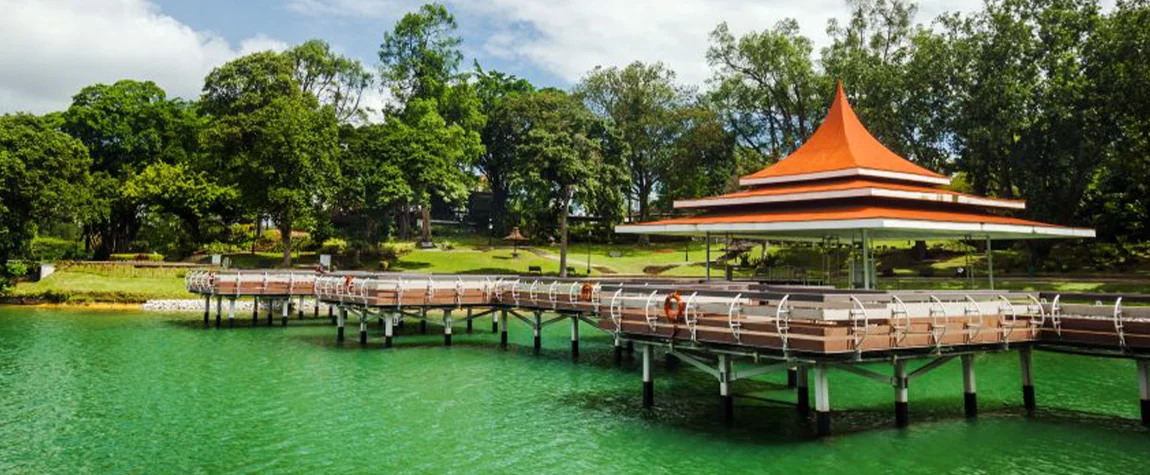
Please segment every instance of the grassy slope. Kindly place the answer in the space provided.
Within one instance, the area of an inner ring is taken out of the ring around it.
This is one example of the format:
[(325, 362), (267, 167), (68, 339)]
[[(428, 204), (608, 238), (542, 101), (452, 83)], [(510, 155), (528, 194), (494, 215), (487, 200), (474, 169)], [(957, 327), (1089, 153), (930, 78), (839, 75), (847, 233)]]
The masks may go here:
[(188, 298), (192, 296), (184, 290), (184, 269), (137, 269), (129, 267), (77, 267), (64, 268), (40, 282), (27, 282), (18, 284), (13, 296), (60, 302), (78, 303), (87, 302), (105, 302), (126, 303), (143, 302), (150, 299), (175, 298)]

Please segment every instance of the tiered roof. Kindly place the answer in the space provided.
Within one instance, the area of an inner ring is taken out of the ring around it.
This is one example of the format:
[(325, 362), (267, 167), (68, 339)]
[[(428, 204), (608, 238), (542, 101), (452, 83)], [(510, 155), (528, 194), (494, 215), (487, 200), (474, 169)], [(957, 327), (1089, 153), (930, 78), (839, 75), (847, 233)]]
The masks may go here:
[(864, 228), (877, 238), (915, 239), (970, 237), (1001, 239), (1067, 238), (1094, 237), (1092, 229), (1070, 228), (1004, 216), (1000, 211), (1025, 209), (1025, 202), (983, 197), (943, 189), (950, 179), (906, 160), (883, 146), (863, 126), (851, 107), (840, 83), (827, 117), (806, 143), (793, 153), (765, 169), (739, 179), (744, 190), (723, 195), (675, 202), (675, 208), (704, 210), (696, 216), (618, 226), (617, 231), (627, 233), (695, 235), (713, 233), (774, 238), (819, 239), (830, 236), (848, 238)]

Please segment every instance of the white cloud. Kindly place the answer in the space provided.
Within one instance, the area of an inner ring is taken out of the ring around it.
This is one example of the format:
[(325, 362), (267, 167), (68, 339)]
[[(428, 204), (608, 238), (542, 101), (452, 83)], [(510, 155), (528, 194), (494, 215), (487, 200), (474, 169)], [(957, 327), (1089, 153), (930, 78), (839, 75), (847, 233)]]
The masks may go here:
[[(499, 26), (482, 47), (485, 53), (502, 58), (518, 57), (536, 64), (567, 81), (575, 82), (596, 65), (621, 66), (636, 60), (648, 62), (662, 61), (677, 71), (682, 82), (701, 84), (711, 73), (705, 59), (710, 33), (718, 23), (726, 21), (734, 34), (768, 29), (784, 18), (797, 18), (804, 34), (814, 41), (817, 48), (827, 44), (826, 23), (832, 16), (844, 20), (850, 10), (844, 0), (776, 0), (768, 2), (756, 0), (586, 0), (575, 2), (563, 0), (460, 0), (463, 8), (476, 10)], [(918, 21), (926, 23), (944, 10), (972, 10), (980, 6), (980, 0), (927, 0), (920, 3)]]
[(193, 98), (199, 94), (204, 76), (213, 68), (245, 52), (284, 48), (283, 43), (262, 35), (256, 35), (235, 47), (219, 36), (209, 32), (198, 31), (163, 13), (148, 0), (0, 0), (0, 93), (0, 112), (29, 111), (39, 113), (66, 108), (71, 96), (85, 86), (96, 83), (108, 83), (127, 78), (154, 81), (174, 96)]
[[(803, 33), (814, 41), (817, 49), (827, 44), (826, 21), (833, 17), (845, 20), (850, 10), (845, 0), (447, 0), (448, 7), (458, 15), (463, 30), (469, 30), (470, 22), (482, 22), (485, 30), (467, 39), (483, 43), (468, 45), (469, 51), (498, 59), (530, 63), (568, 82), (576, 82), (595, 65), (622, 66), (636, 60), (648, 62), (662, 61), (675, 69), (683, 82), (701, 84), (711, 73), (705, 59), (710, 33), (721, 21), (727, 21), (734, 34), (767, 29), (786, 17), (799, 20)], [(291, 8), (303, 14), (352, 17), (397, 18), (402, 12), (416, 8), (419, 2), (408, 0), (291, 0)], [(980, 7), (982, 0), (919, 0), (918, 22), (927, 23), (943, 11), (971, 11)]]

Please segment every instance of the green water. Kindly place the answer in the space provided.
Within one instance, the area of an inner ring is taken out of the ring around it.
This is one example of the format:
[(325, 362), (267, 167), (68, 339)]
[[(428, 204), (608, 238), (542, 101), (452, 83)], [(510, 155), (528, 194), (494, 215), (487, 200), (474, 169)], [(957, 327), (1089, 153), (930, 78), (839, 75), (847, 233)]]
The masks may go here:
[[(640, 378), (636, 361), (614, 368), (608, 338), (584, 327), (583, 359), (570, 362), (566, 324), (546, 328), (543, 355), (532, 357), (527, 327), (512, 327), (512, 349), (500, 352), (487, 319), (477, 323), (475, 335), (457, 329), (454, 348), (442, 348), (440, 335), (401, 335), (394, 350), (382, 350), (375, 326), (371, 348), (361, 349), (353, 340), (341, 347), (334, 344), (334, 328), (315, 322), (290, 328), (202, 330), (191, 317), (129, 313), (33, 310), (0, 307), (0, 473), (218, 473), (222, 472), (343, 473), (880, 473), (903, 472), (985, 473), (1150, 473), (1150, 434), (1137, 423), (1137, 385), (1133, 362), (1036, 352), (1035, 369), (1040, 412), (1034, 420), (1023, 417), (1015, 354), (988, 355), (976, 359), (982, 416), (973, 424), (962, 419), (961, 379), (957, 361), (911, 383), (911, 426), (908, 430), (892, 430), (892, 389), (851, 374), (832, 371), (830, 381), (836, 436), (819, 441), (792, 408), (751, 399), (737, 399), (735, 427), (718, 423), (717, 383), (689, 367), (656, 371), (656, 410), (640, 411)], [(793, 401), (780, 374), (734, 383), (736, 393)]]

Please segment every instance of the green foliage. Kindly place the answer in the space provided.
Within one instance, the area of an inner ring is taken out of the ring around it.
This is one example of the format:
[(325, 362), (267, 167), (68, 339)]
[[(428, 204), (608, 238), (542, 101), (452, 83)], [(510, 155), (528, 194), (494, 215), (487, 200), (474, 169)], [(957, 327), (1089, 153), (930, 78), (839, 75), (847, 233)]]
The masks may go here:
[(534, 88), (528, 81), (496, 71), (485, 71), (476, 63), (476, 93), (481, 105), (481, 112), (487, 116), (487, 121), (481, 132), (481, 139), (486, 149), (478, 158), (476, 165), (492, 194), (491, 216), (493, 221), (492, 232), (501, 236), (509, 232), (515, 220), (510, 214), (509, 203), (512, 191), (512, 181), (515, 169), (522, 164), (522, 160), (516, 149), (514, 137), (516, 119), (503, 112), (501, 105), (507, 97), (534, 92)]
[(331, 238), (324, 241), (323, 242), (319, 249), (319, 254), (340, 255), (347, 251), (349, 246), (347, 241), (337, 238)]
[(284, 52), (294, 65), (296, 81), (302, 91), (317, 98), (320, 103), (331, 107), (339, 122), (364, 121), (370, 111), (361, 105), (363, 93), (373, 84), (373, 76), (359, 61), (334, 53), (327, 42), (313, 38)]
[(83, 259), (88, 257), (81, 243), (71, 240), (48, 237), (35, 237), (30, 244), (28, 254), (29, 258), (36, 261), (47, 262), (54, 262), (64, 260), (76, 260)]
[(294, 64), (288, 56), (269, 52), (242, 57), (217, 68), (206, 78), (202, 102), (204, 111), (214, 116), (213, 123), (205, 130), (204, 141), (230, 164), (228, 173), (244, 203), (271, 216), (279, 226), (285, 266), (290, 264), (292, 243), (289, 237), (295, 225), (313, 218), (316, 202), (326, 202), (331, 194), (331, 182), (328, 178), (337, 174), (338, 126), (333, 108), (320, 106), (315, 96), (302, 92), (293, 76)]
[(163, 255), (156, 253), (126, 253), (124, 254), (113, 254), (110, 256), (110, 260), (115, 261), (161, 261), (165, 260)]
[(405, 105), (410, 101), (419, 98), (426, 99), (442, 97), (448, 84), (452, 79), (462, 59), (460, 48), (462, 40), (453, 34), (457, 26), (453, 15), (441, 4), (432, 3), (421, 6), (417, 12), (405, 14), (390, 32), (386, 33), (379, 52), (381, 66), (380, 74), (394, 97)]
[(49, 219), (66, 219), (73, 216), (71, 211), (85, 199), (86, 171), (91, 161), (84, 146), (79, 141), (55, 129), (55, 121), (24, 114), (0, 116), (0, 184), (0, 248), (0, 263), (24, 255), (35, 234), (35, 222)]

